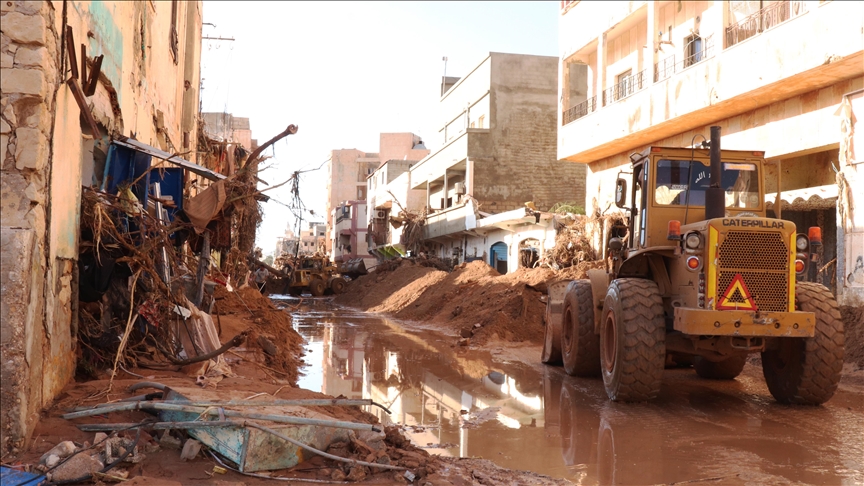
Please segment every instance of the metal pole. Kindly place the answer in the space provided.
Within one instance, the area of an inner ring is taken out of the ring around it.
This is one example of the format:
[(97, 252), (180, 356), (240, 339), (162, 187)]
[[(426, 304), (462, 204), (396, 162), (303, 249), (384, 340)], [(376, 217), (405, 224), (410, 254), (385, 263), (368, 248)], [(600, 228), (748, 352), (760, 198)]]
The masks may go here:
[(708, 220), (718, 218), (722, 218), (725, 214), (725, 193), (722, 186), (721, 144), (720, 139), (721, 127), (713, 125), (710, 129), (710, 185), (706, 192), (705, 199), (705, 219)]

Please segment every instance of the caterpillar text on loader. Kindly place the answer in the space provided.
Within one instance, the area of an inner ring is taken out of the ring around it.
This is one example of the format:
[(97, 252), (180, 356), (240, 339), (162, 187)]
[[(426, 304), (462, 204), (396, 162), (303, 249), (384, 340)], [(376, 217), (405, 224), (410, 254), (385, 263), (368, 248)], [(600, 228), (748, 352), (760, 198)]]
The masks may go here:
[(607, 270), (591, 270), (587, 279), (549, 285), (543, 363), (562, 363), (569, 374), (577, 376), (602, 376), (609, 399), (616, 401), (644, 401), (658, 396), (666, 358), (691, 359), (698, 376), (714, 379), (732, 379), (742, 372), (748, 352), (761, 352), (763, 371), (770, 392), (779, 403), (820, 404), (831, 398), (837, 388), (843, 361), (844, 329), (832, 292), (818, 283), (799, 281), (806, 272), (812, 247), (822, 243), (819, 227), (799, 235), (793, 222), (766, 217), (762, 152), (720, 151), (720, 127), (711, 127), (709, 149), (652, 147), (631, 157), (632, 169), (629, 180), (619, 177), (616, 183), (615, 204), (628, 212), (626, 224), (613, 228), (607, 242)]

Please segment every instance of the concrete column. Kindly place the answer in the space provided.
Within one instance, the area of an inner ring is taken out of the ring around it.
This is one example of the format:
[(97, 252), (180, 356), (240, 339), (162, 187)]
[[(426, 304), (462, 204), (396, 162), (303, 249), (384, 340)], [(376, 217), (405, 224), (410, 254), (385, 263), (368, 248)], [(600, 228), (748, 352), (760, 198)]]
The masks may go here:
[(466, 166), (465, 185), (466, 195), (473, 196), (474, 174), (474, 160), (471, 158), (466, 158)]
[(427, 213), (432, 211), (431, 210), (431, 199), (430, 186), (430, 182), (427, 178), (426, 187), (426, 201)]
[(655, 48), (657, 44), (657, 31), (656, 24), (657, 2), (652, 1), (647, 3), (647, 17), (646, 40), (643, 60), (645, 73), (645, 85), (650, 86), (654, 81), (655, 73), (656, 53)]
[(448, 172), (445, 168), (444, 174), (444, 178), (443, 197), (442, 209), (445, 209), (449, 207), (447, 203), (448, 195)]
[(604, 32), (598, 37), (597, 52), (597, 69), (595, 95), (597, 96), (597, 101), (598, 107), (602, 105), (602, 93), (605, 88), (605, 74), (606, 68), (605, 63), (606, 37), (606, 33)]

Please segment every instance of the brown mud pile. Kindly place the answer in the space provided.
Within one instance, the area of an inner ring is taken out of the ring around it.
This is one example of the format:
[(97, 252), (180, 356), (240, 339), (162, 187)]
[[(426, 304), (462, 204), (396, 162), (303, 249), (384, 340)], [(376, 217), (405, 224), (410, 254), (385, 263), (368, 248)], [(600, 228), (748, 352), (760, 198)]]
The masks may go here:
[(495, 338), (510, 342), (529, 342), (538, 343), (542, 342), (545, 305), (542, 299), (548, 283), (563, 279), (584, 278), (586, 270), (598, 265), (587, 262), (560, 272), (542, 268), (528, 269), (524, 268), (503, 276), (483, 262), (478, 261), (459, 265), (450, 273), (419, 265), (410, 260), (404, 260), (390, 272), (376, 272), (362, 277), (350, 283), (346, 292), (335, 299), (335, 303), (367, 311), (385, 313), (399, 319), (430, 323), (444, 330), (472, 340), (473, 344), (481, 344)]
[(245, 329), (252, 329), (245, 345), (247, 349), (260, 350), (267, 366), (278, 371), (279, 378), (287, 381), (295, 385), (299, 376), (299, 369), (303, 364), (302, 360), (304, 339), (293, 329), (290, 316), (287, 312), (276, 308), (270, 300), (262, 295), (257, 289), (245, 287), (229, 293), (225, 287), (217, 286), (214, 297), (216, 301), (214, 321), (220, 331), (220, 338), (224, 341)]

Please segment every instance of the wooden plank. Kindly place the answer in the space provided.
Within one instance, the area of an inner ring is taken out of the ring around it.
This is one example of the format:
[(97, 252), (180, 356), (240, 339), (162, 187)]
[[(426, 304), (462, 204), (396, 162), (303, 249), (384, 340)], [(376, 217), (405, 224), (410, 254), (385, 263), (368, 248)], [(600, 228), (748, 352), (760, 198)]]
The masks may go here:
[(85, 44), (81, 44), (81, 59), (80, 78), (82, 82), (82, 85), (86, 85), (88, 79), (87, 72), (87, 50)]
[(92, 69), (90, 73), (89, 79), (86, 86), (83, 90), (85, 95), (89, 97), (95, 94), (96, 87), (101, 70), (102, 62), (103, 64), (104, 55), (98, 55), (94, 60), (94, 64)]
[(77, 58), (74, 46), (74, 38), (71, 26), (67, 26), (66, 35), (66, 45), (70, 63), (71, 77), (78, 80), (79, 74), (78, 69)]
[(101, 138), (101, 134), (91, 113), (88, 105), (87, 105), (85, 96), (79, 85), (77, 79), (73, 77), (66, 81), (68, 86), (69, 86), (82, 114), (90, 127), (94, 139), (98, 139)]

